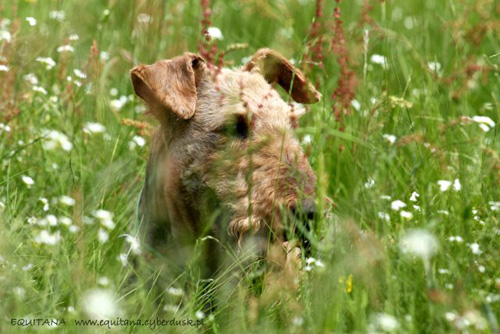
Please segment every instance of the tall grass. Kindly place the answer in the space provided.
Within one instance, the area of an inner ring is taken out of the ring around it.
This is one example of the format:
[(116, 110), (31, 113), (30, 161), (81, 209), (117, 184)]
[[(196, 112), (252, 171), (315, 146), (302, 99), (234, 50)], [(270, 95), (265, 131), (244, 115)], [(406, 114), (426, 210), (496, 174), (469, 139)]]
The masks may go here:
[[(225, 37), (217, 42), (217, 51), (232, 50), (224, 53), (224, 66), (239, 66), (260, 47), (270, 47), (297, 61), (311, 61), (303, 66), (324, 96), (320, 103), (312, 105), (296, 130), (318, 175), (319, 202), (327, 195), (336, 203), (316, 225), (314, 260), (304, 263), (298, 286), (277, 272), (264, 272), (266, 285), (260, 295), (249, 290), (253, 285), (225, 274), (215, 282), (198, 281), (190, 269), (178, 274), (166, 263), (145, 261), (145, 273), (133, 274), (134, 268), (122, 261), (133, 244), (134, 217), (148, 153), (148, 122), (153, 123), (132, 91), (128, 72), (136, 63), (149, 63), (199, 49), (202, 13), (199, 1), (15, 1), (0, 1), (0, 297), (0, 333), (23, 333), (23, 328), (11, 325), (11, 318), (66, 319), (54, 332), (83, 333), (106, 332), (106, 328), (75, 326), (72, 320), (89, 318), (85, 306), (96, 292), (99, 304), (114, 298), (116, 311), (109, 314), (127, 319), (203, 319), (203, 327), (178, 326), (166, 327), (126, 326), (116, 329), (121, 332), (295, 332), (299, 333), (350, 332), (438, 333), (451, 332), (498, 333), (500, 308), (500, 225), (500, 147), (497, 126), (499, 115), (500, 8), (497, 1), (450, 1), (318, 1), (322, 16), (312, 0), (248, 1), (211, 1), (210, 21)], [(339, 91), (339, 54), (349, 60), (349, 69), (358, 80), (354, 99), (341, 105), (348, 110), (340, 123), (333, 113), (335, 103), (346, 94)], [(338, 5), (341, 15), (346, 54), (331, 49), (339, 30), (332, 13)], [(200, 313), (205, 307), (204, 291), (211, 287), (218, 287), (218, 306), (212, 315)], [(159, 279), (167, 291), (159, 295), (150, 285)], [(45, 325), (24, 327), (24, 332), (48, 331)], [(311, 34), (313, 18), (319, 23)]]

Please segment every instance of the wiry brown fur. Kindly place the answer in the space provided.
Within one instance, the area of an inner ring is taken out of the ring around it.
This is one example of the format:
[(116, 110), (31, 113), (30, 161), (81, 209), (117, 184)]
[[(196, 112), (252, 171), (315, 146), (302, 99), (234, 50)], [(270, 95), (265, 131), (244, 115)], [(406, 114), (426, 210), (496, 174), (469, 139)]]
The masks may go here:
[[(212, 234), (219, 238), (237, 241), (258, 233), (277, 242), (283, 242), (282, 209), (292, 209), (300, 206), (302, 200), (315, 198), (316, 178), (298, 141), (294, 138), (290, 118), (299, 116), (302, 109), (285, 102), (270, 84), (275, 82), (284, 87), (296, 101), (303, 103), (317, 102), (320, 95), (284, 57), (268, 49), (257, 51), (251, 62), (240, 69), (220, 69), (207, 68), (199, 56), (189, 53), (171, 60), (164, 60), (148, 66), (140, 65), (130, 71), (135, 91), (148, 105), (151, 113), (161, 122), (153, 137), (144, 186), (139, 207), (139, 215), (147, 243), (160, 253), (169, 253), (174, 248), (177, 255), (185, 255), (198, 237), (204, 234)], [(228, 212), (229, 221), (226, 225), (222, 222), (209, 227), (204, 226), (202, 207), (208, 191), (215, 195), (223, 211)], [(227, 135), (224, 131), (238, 116), (246, 121), (249, 128), (248, 139)]]

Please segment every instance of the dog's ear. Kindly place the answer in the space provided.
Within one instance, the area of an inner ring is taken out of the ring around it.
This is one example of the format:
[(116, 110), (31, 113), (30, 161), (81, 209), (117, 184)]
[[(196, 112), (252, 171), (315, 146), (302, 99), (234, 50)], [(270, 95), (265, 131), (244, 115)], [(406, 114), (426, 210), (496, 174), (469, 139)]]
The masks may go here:
[(318, 102), (321, 97), (321, 95), (307, 80), (304, 74), (301, 72), (284, 57), (280, 54), (270, 49), (265, 48), (257, 51), (250, 61), (243, 67), (243, 70), (250, 71), (257, 68), (269, 83), (277, 83), (287, 91), (296, 102), (303, 103), (313, 103)]
[(153, 113), (158, 112), (158, 107), (163, 107), (169, 110), (182, 119), (186, 120), (191, 118), (195, 113), (197, 98), (197, 91), (196, 86), (199, 80), (200, 74), (204, 69), (204, 62), (202, 58), (197, 55), (191, 53), (187, 53), (182, 56), (169, 60), (163, 60), (151, 65), (140, 65), (133, 68), (130, 73), (135, 93), (151, 107)]

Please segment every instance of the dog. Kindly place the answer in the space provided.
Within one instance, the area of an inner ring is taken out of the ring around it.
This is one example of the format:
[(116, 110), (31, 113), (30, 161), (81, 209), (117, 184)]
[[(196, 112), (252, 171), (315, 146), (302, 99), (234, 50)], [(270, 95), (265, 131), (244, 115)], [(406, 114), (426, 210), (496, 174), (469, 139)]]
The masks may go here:
[[(158, 121), (159, 125), (152, 137), (144, 184), (138, 206), (139, 231), (142, 240), (153, 253), (165, 256), (173, 263), (181, 265), (191, 257), (199, 240), (204, 237), (209, 245), (203, 251), (201, 275), (210, 277), (221, 267), (220, 244), (228, 244), (240, 251), (250, 244), (258, 256), (265, 256), (270, 244), (282, 245), (290, 240), (291, 230), (307, 233), (315, 214), (316, 177), (300, 144), (293, 131), (294, 124), (305, 110), (298, 105), (318, 102), (321, 95), (307, 80), (303, 73), (284, 57), (271, 49), (259, 49), (245, 66), (237, 69), (219, 68), (209, 65), (198, 55), (190, 53), (168, 60), (162, 60), (150, 65), (138, 65), (131, 70), (131, 79), (136, 95), (146, 103), (149, 111)], [(287, 103), (272, 86), (280, 85), (296, 103)]]

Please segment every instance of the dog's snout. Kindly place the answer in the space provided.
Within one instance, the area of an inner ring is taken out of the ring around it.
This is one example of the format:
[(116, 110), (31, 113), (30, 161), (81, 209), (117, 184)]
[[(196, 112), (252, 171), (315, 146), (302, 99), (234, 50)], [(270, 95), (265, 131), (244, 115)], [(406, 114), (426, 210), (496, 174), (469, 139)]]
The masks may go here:
[(292, 213), (298, 218), (309, 221), (310, 220), (314, 220), (314, 219), (316, 215), (316, 207), (314, 203), (313, 199), (309, 198), (302, 200), (299, 205), (291, 208)]

